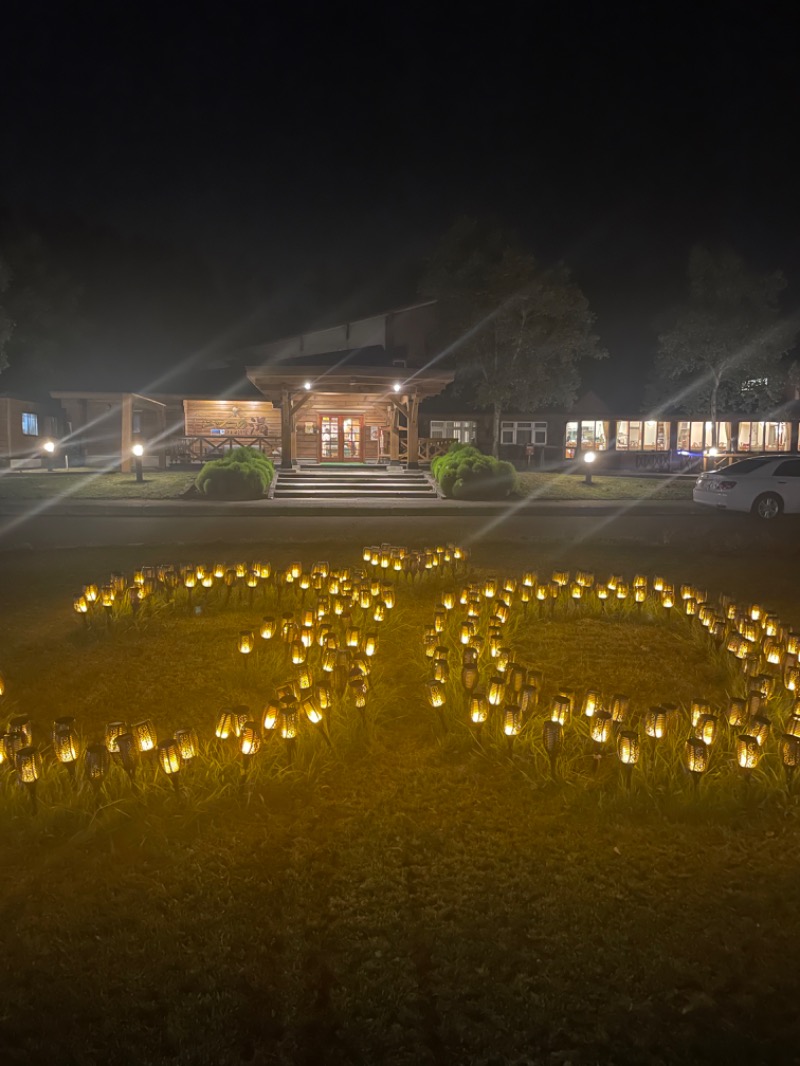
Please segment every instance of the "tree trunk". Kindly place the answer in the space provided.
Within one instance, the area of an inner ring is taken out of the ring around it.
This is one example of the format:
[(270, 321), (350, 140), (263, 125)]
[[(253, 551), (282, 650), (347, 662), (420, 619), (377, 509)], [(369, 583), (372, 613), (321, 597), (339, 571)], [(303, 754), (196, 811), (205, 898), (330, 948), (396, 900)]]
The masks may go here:
[(499, 403), (495, 402), (493, 406), (493, 427), (492, 454), (495, 458), (499, 458), (500, 430), (502, 408)]

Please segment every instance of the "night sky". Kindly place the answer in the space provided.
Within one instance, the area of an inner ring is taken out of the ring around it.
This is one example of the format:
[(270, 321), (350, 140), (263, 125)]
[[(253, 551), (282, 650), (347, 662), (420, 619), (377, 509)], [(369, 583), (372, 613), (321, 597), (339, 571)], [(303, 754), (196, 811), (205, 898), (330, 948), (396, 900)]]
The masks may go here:
[[(653, 352), (658, 319), (681, 294), (687, 250), (695, 240), (730, 241), (760, 268), (783, 268), (792, 282), (786, 305), (799, 305), (800, 253), (796, 162), (798, 82), (794, 31), (763, 7), (731, 3), (692, 8), (675, 5), (453, 5), (115, 5), (5, 4), (2, 91), (0, 95), (0, 212), (50, 231), (89, 260), (106, 351), (119, 361), (205, 358), (237, 345), (413, 300), (420, 267), (437, 237), (462, 213), (498, 216), (544, 261), (565, 258), (589, 297), (613, 361), (589, 372), (588, 382), (623, 402), (635, 402)], [(126, 249), (124, 270), (116, 261), (116, 242)], [(157, 279), (166, 309), (152, 296)]]

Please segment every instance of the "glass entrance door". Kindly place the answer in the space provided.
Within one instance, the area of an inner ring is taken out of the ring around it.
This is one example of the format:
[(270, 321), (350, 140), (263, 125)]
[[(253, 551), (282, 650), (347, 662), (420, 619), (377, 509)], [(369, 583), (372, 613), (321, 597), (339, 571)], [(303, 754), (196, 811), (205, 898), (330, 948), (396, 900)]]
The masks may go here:
[(363, 457), (363, 420), (361, 416), (338, 414), (321, 414), (319, 439), (320, 443), (320, 461), (336, 462), (361, 461)]

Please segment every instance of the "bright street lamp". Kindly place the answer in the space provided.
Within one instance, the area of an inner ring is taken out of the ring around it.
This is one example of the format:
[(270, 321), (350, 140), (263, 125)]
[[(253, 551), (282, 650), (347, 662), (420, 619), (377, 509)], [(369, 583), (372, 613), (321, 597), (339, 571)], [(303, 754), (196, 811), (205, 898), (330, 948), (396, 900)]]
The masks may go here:
[(582, 456), (583, 460), (586, 465), (585, 471), (584, 482), (587, 485), (592, 485), (592, 465), (596, 460), (597, 457), (595, 451), (587, 451)]
[(140, 442), (136, 442), (132, 446), (131, 450), (134, 457), (134, 464), (136, 479), (137, 482), (142, 482), (143, 480), (142, 458), (145, 451), (144, 445)]

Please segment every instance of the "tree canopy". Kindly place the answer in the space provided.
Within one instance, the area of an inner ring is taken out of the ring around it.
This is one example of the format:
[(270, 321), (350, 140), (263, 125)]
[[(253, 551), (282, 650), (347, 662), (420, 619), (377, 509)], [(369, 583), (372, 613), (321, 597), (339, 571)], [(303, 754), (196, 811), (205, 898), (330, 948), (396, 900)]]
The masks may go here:
[(663, 395), (664, 386), (671, 388), (670, 406), (708, 415), (716, 435), (717, 416), (723, 410), (764, 410), (783, 397), (786, 375), (781, 362), (794, 345), (798, 334), (797, 321), (782, 316), (779, 300), (786, 283), (781, 272), (759, 273), (749, 268), (740, 254), (730, 249), (715, 251), (697, 245), (690, 252), (687, 272), (690, 291), (686, 302), (675, 311), (671, 325), (660, 335), (656, 366), (656, 387)]
[(594, 318), (586, 298), (564, 264), (544, 267), (501, 227), (463, 218), (446, 234), (431, 260), (420, 286), (421, 295), (438, 300), (440, 354), (457, 368), (457, 382), (469, 388), (477, 405), (493, 409), (495, 453), (498, 443), (502, 411), (526, 412), (551, 406), (569, 406), (577, 396), (580, 358), (600, 358), (605, 355), (594, 332)]

